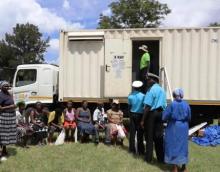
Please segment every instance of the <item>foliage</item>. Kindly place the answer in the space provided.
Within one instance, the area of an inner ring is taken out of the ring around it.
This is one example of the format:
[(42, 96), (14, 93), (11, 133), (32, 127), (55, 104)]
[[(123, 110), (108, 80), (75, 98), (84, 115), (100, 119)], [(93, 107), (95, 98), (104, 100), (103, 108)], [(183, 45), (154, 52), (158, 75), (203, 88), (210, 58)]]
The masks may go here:
[(42, 32), (41, 34), (38, 28), (38, 27), (32, 24), (26, 23), (28, 24), (18, 24), (13, 28), (13, 32), (12, 34), (6, 33), (5, 35), (5, 39), (0, 40), (0, 65), (1, 79), (11, 80), (12, 77), (17, 66), (18, 65), (22, 64), (26, 64), (43, 63), (44, 61), (44, 57), (43, 57), (47, 47), (49, 46), (48, 41), (49, 43), (49, 37), (44, 40), (43, 37)]
[(209, 27), (220, 27), (220, 23), (216, 22), (212, 23), (211, 24), (210, 22)]
[(102, 14), (100, 16), (99, 27), (97, 27), (101, 29), (122, 28), (139, 28), (158, 27), (160, 24), (162, 19), (171, 12), (167, 5), (155, 0), (118, 0), (120, 1), (112, 2), (109, 6), (110, 10), (111, 8), (112, 15), (110, 16), (106, 16)]

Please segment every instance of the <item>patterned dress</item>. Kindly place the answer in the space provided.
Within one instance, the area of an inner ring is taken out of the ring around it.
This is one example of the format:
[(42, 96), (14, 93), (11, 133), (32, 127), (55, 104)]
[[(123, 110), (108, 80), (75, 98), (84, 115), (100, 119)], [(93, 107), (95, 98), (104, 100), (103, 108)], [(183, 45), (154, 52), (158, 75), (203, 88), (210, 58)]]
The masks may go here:
[(20, 111), (16, 111), (16, 116), (17, 132), (17, 143), (21, 143), (23, 142), (23, 138), (24, 136), (28, 136), (29, 134), (29, 136), (33, 134), (33, 131), (29, 125), (29, 124), (26, 123), (25, 118), (25, 110), (22, 114)]
[[(4, 145), (3, 146), (11, 144), (15, 144), (16, 142), (16, 117), (15, 110), (9, 109), (5, 110), (0, 111), (0, 145)], [(14, 103), (13, 99), (11, 95), (8, 95), (2, 92), (0, 92), (0, 106), (3, 107), (11, 105), (15, 104)]]

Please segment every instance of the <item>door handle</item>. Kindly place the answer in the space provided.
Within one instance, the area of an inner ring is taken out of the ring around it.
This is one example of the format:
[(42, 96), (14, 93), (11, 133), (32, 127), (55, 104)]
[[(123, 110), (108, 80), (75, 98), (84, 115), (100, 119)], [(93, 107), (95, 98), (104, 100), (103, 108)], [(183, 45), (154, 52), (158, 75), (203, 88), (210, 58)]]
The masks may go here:
[(111, 67), (107, 65), (106, 66), (105, 68), (106, 72), (111, 72), (107, 69)]
[(37, 92), (31, 92), (32, 97), (33, 96), (37, 95)]

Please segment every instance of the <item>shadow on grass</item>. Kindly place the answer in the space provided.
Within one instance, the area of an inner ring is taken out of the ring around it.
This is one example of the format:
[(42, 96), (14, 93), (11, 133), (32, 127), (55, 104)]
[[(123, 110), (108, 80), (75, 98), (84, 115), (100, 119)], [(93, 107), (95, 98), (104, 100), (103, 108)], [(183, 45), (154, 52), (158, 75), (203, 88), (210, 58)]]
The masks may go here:
[(7, 147), (7, 150), (9, 154), (9, 156), (15, 156), (17, 153), (17, 151), (15, 147)]
[[(172, 170), (172, 167), (171, 166), (164, 163), (159, 163), (156, 158), (153, 157), (153, 159), (151, 163), (148, 163), (149, 165), (158, 167), (161, 171), (167, 172)], [(142, 160), (146, 163), (147, 163), (144, 159), (144, 155), (132, 154), (134, 153), (129, 152), (129, 149), (128, 145), (125, 145), (121, 146), (121, 148), (122, 150), (127, 152), (134, 158), (138, 160)]]

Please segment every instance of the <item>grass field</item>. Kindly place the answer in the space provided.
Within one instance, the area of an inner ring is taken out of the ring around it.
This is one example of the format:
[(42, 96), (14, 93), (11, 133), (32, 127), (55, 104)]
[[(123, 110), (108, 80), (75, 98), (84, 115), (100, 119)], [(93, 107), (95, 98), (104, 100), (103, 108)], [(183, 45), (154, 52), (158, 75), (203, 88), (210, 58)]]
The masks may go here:
[[(41, 147), (37, 146), (26, 149), (21, 148), (17, 147), (9, 147), (9, 152), (11, 155), (6, 162), (1, 162), (0, 167), (0, 172), (133, 172), (170, 171), (170, 166), (157, 164), (156, 162), (149, 164), (145, 163), (141, 157), (136, 157), (132, 155), (127, 152), (127, 147), (116, 147), (114, 146), (108, 147), (102, 144), (97, 145), (96, 147), (93, 143), (87, 144), (71, 143), (73, 144), (67, 144), (60, 146), (49, 146)], [(220, 169), (220, 147), (200, 147), (190, 142), (190, 162), (188, 167), (189, 171), (202, 172), (218, 172)]]

